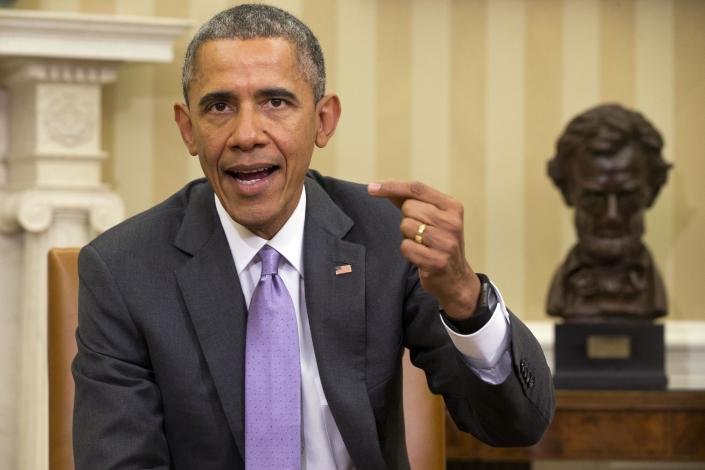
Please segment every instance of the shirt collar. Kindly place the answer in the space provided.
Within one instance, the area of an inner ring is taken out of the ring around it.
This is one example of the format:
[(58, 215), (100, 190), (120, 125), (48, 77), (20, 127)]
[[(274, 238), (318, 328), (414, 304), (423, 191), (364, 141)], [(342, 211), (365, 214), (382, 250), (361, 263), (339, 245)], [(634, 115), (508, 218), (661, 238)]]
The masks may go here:
[(217, 212), (222, 225), (239, 275), (248, 268), (259, 251), (266, 243), (279, 252), (287, 261), (303, 278), (302, 251), (306, 206), (306, 191), (304, 186), (299, 202), (293, 213), (282, 227), (271, 240), (264, 239), (254, 234), (248, 229), (232, 219), (222, 205), (218, 197), (214, 195)]

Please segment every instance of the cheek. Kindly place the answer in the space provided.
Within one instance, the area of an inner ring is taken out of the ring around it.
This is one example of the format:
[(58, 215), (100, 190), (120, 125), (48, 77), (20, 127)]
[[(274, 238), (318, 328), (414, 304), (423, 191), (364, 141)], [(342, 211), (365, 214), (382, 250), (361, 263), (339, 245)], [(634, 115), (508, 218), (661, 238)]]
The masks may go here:
[(205, 175), (210, 177), (217, 174), (217, 159), (210, 153), (205, 149), (199, 149), (199, 161), (201, 168)]
[(205, 153), (206, 157), (210, 159), (218, 156), (224, 147), (229, 137), (228, 125), (221, 125), (215, 126), (207, 123), (198, 128), (198, 130), (194, 134), (200, 152)]
[(633, 234), (637, 234), (641, 235), (644, 231), (644, 220), (642, 212), (637, 212), (631, 217), (629, 225), (630, 232)]
[(206, 175), (210, 173), (210, 170), (207, 158), (205, 157), (203, 152), (199, 152), (198, 157), (200, 166), (202, 170)]
[(277, 148), (284, 158), (288, 171), (294, 170), (298, 172), (302, 171), (305, 172), (308, 167), (313, 151), (313, 140), (306, 138), (301, 138), (301, 134), (294, 132), (277, 135), (272, 135), (272, 139)]
[(577, 208), (575, 212), (575, 224), (578, 231), (584, 231), (592, 229), (594, 222), (594, 217), (589, 213), (579, 208)]
[(279, 147), (288, 149), (289, 151), (298, 155), (305, 149), (312, 149), (314, 144), (316, 135), (315, 126), (315, 120), (307, 118), (304, 119), (297, 115), (293, 115), (279, 120), (272, 120), (267, 125), (267, 129), (269, 134)]

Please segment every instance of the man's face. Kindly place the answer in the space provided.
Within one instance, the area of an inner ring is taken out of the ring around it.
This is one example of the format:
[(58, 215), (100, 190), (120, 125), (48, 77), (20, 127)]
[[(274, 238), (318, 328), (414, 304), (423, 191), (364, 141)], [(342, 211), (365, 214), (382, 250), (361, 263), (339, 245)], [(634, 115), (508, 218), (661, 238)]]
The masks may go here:
[(571, 197), (575, 210), (575, 223), (578, 234), (578, 245), (592, 256), (605, 260), (613, 260), (631, 253), (640, 247), (644, 228), (643, 215), (649, 196), (649, 187), (647, 177), (646, 157), (636, 145), (628, 144), (611, 156), (594, 156), (582, 151), (572, 163), (572, 190)]
[(263, 238), (271, 239), (288, 219), (298, 203), (315, 144), (324, 147), (334, 130), (340, 110), (336, 96), (330, 95), (315, 103), (311, 85), (301, 72), (295, 48), (287, 40), (280, 38), (260, 38), (248, 40), (229, 39), (205, 42), (198, 51), (194, 76), (189, 89), (189, 105), (175, 104), (175, 117), (185, 143), (192, 155), (198, 155), (201, 167), (222, 204), (232, 218)]

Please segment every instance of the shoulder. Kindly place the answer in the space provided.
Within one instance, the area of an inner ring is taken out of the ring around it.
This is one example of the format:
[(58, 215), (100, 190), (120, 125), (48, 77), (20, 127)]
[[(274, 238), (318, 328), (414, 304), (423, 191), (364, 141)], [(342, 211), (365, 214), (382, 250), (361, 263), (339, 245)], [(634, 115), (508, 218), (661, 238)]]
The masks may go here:
[(174, 240), (183, 220), (187, 207), (195, 201), (212, 201), (212, 190), (205, 179), (199, 179), (191, 182), (159, 204), (129, 218), (118, 224), (100, 235), (90, 242), (91, 246), (103, 254), (113, 253), (117, 256), (135, 256), (152, 253), (158, 250), (163, 250), (165, 246), (173, 244)]

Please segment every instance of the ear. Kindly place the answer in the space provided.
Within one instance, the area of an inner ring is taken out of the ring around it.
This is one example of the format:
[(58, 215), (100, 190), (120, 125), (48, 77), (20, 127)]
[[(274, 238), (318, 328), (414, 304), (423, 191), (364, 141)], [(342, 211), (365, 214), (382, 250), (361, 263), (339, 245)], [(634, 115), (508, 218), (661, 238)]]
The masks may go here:
[(175, 103), (173, 108), (174, 110), (174, 117), (181, 134), (183, 140), (189, 152), (192, 156), (196, 156), (198, 154), (193, 137), (193, 131), (189, 108), (185, 103)]
[(323, 97), (317, 105), (316, 109), (318, 120), (318, 126), (315, 143), (320, 148), (324, 148), (334, 133), (341, 113), (341, 107), (339, 97), (334, 94), (330, 94)]

